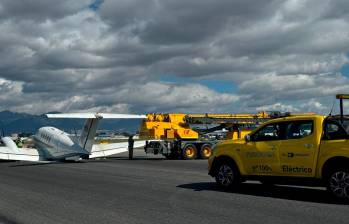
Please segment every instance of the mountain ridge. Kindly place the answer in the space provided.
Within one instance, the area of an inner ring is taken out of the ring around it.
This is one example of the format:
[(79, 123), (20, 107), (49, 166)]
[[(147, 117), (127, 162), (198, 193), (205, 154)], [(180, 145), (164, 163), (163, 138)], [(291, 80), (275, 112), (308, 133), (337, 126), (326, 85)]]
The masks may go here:
[[(6, 135), (9, 135), (13, 133), (30, 133), (34, 134), (40, 128), (46, 126), (53, 126), (72, 134), (75, 130), (79, 130), (84, 126), (85, 119), (48, 119), (45, 114), (37, 115), (32, 115), (27, 113), (13, 112), (6, 110), (0, 112), (0, 126), (1, 132)], [(141, 121), (140, 119), (134, 120), (133, 119), (127, 120), (129, 119), (123, 120), (113, 119), (111, 120), (103, 120), (100, 122), (99, 129), (111, 130), (117, 132), (135, 133), (138, 131)], [(50, 113), (61, 113), (56, 111), (55, 111)]]

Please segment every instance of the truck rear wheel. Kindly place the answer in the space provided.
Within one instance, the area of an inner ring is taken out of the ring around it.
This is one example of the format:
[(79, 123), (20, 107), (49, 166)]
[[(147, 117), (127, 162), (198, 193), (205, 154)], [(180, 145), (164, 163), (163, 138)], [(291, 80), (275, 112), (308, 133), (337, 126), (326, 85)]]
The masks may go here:
[(240, 175), (236, 167), (232, 164), (227, 161), (222, 161), (219, 165), (218, 163), (217, 172), (215, 175), (215, 179), (218, 185), (226, 189), (232, 189), (236, 187), (240, 184), (241, 180), (240, 179)]
[(197, 155), (197, 150), (196, 146), (192, 144), (189, 144), (185, 146), (183, 150), (183, 158), (187, 160), (196, 159)]
[(328, 180), (327, 187), (328, 191), (334, 195), (336, 197), (340, 199), (349, 199), (349, 169), (347, 168), (343, 168), (341, 169), (336, 169), (332, 172), (330, 174)]
[(212, 148), (210, 144), (205, 144), (201, 146), (200, 153), (200, 157), (203, 159), (208, 159), (212, 154)]

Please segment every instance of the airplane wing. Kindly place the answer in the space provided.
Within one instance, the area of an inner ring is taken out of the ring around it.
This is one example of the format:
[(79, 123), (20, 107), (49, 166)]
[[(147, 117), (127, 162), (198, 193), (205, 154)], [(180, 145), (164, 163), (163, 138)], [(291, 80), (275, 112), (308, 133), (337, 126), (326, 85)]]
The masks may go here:
[(34, 161), (42, 161), (46, 159), (41, 155), (37, 149), (31, 148), (18, 148), (11, 138), (7, 137), (3, 137), (1, 140), (4, 145), (5, 146), (0, 146), (0, 160), (13, 160)]
[[(110, 156), (116, 154), (129, 151), (128, 150), (128, 142), (120, 142), (122, 143), (103, 144), (94, 144), (92, 148), (91, 155), (90, 154), (89, 158), (94, 158)], [(145, 145), (145, 141), (139, 140), (141, 141), (134, 141), (134, 148), (141, 147), (142, 147)]]
[(49, 118), (70, 118), (79, 119), (77, 118), (86, 119), (110, 119), (141, 119), (146, 118), (146, 115), (125, 114), (124, 114), (104, 113), (64, 113), (60, 114), (47, 114), (45, 115)]
[(30, 148), (19, 148), (16, 150), (11, 149), (11, 148), (4, 146), (6, 147), (0, 147), (0, 160), (12, 160), (31, 161), (42, 161), (45, 159), (39, 154), (38, 150)]

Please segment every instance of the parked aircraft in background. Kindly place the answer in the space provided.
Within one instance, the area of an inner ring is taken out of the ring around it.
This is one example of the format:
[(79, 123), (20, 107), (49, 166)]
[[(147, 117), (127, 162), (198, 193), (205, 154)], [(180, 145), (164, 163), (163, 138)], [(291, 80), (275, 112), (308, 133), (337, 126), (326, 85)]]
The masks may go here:
[[(47, 118), (56, 118), (87, 119), (81, 133), (81, 137), (72, 137), (67, 133), (54, 127), (44, 127), (40, 128), (33, 138), (35, 148), (19, 148), (10, 137), (3, 137), (2, 140), (4, 146), (0, 146), (0, 159), (5, 160), (41, 161), (63, 160), (70, 159), (83, 159), (103, 157), (127, 151), (128, 149), (128, 142), (107, 144), (94, 144), (94, 138), (97, 130), (98, 124), (101, 119), (141, 119), (147, 117), (144, 115), (121, 114), (99, 113), (71, 113), (69, 114), (47, 114)], [(140, 147), (145, 145), (145, 141), (134, 141), (134, 147)]]

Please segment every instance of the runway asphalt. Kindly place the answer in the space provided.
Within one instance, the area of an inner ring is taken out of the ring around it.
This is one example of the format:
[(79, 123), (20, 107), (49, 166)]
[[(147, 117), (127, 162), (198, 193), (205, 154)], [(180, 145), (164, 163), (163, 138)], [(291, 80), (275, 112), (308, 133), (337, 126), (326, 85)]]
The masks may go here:
[(85, 162), (41, 164), (18, 162), (0, 162), (0, 223), (140, 223), (144, 224), (167, 223), (194, 223), (198, 224), (213, 223), (293, 223), (349, 223), (349, 205), (334, 200), (321, 188), (304, 188), (284, 186), (277, 186), (273, 188), (267, 188), (256, 182), (250, 182), (243, 185), (242, 189), (237, 192), (223, 192), (215, 184), (213, 179), (207, 175), (207, 161), (203, 160), (190, 161), (166, 160), (161, 157), (148, 157), (138, 152), (135, 160), (129, 161), (124, 154), (119, 157)]

